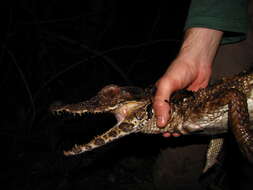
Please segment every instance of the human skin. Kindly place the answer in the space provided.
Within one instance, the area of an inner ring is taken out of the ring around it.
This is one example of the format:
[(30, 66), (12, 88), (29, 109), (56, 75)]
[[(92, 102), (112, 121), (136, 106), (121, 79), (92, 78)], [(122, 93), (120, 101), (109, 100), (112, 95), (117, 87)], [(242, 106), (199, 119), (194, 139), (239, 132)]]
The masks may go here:
[[(212, 65), (222, 37), (223, 33), (222, 31), (206, 28), (194, 27), (186, 30), (183, 43), (177, 56), (160, 79), (156, 83), (157, 90), (153, 100), (153, 106), (155, 113), (158, 127), (164, 127), (167, 123), (170, 117), (170, 107), (169, 103), (168, 103), (172, 93), (177, 90), (186, 88), (188, 90), (192, 91), (196, 91), (207, 86), (211, 76), (212, 70)], [(163, 136), (165, 137), (169, 137), (172, 135), (169, 133), (164, 133)], [(171, 134), (176, 137), (181, 135), (177, 133)]]

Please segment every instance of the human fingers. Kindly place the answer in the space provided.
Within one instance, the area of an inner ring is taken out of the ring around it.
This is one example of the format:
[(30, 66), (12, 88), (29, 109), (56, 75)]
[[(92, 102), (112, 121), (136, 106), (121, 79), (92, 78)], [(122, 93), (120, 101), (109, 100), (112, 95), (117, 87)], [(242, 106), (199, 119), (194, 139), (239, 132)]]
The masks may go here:
[(157, 125), (159, 127), (164, 127), (167, 123), (169, 116), (169, 111), (170, 109), (169, 104), (165, 102), (163, 98), (159, 97), (154, 99), (153, 106), (155, 113)]
[(193, 82), (193, 83), (188, 86), (187, 90), (196, 91), (202, 88), (203, 88), (207, 87), (211, 76), (211, 69), (207, 68), (206, 68), (202, 70), (201, 70), (197, 76), (197, 77)]
[(169, 97), (170, 99), (171, 89), (169, 83), (169, 82), (164, 79), (162, 79), (158, 81), (156, 85), (157, 89), (156, 93), (154, 97), (153, 106), (155, 113), (155, 114), (157, 121), (157, 126), (159, 127), (163, 127), (166, 125), (169, 118), (169, 113), (170, 107), (168, 101)]

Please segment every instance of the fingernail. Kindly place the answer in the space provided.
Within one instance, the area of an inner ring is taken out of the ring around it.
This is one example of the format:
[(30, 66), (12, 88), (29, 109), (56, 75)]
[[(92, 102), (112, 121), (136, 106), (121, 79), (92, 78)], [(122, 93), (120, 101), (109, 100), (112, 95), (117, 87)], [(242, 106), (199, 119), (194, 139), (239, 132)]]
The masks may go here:
[(171, 134), (169, 133), (165, 133), (164, 132), (163, 137), (167, 138), (171, 136)]
[(161, 127), (165, 124), (165, 120), (164, 117), (160, 116), (158, 116), (157, 119), (157, 123), (159, 127)]
[(177, 137), (182, 136), (178, 133), (173, 133), (172, 135), (175, 137)]

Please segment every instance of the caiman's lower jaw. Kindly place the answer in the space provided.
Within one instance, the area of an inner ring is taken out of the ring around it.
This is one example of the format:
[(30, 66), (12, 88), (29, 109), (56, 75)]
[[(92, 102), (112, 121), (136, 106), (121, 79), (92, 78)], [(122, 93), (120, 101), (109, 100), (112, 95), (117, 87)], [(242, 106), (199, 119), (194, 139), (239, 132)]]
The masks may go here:
[[(64, 155), (69, 156), (84, 153), (82, 152), (90, 151), (113, 141), (117, 139), (130, 134), (136, 132), (136, 130), (135, 125), (131, 123), (132, 114), (135, 110), (136, 106), (135, 108), (131, 106), (127, 105), (125, 105), (113, 111), (109, 111), (108, 113), (114, 114), (115, 118), (117, 119), (117, 123), (111, 128), (104, 133), (94, 138), (94, 139), (87, 143), (82, 145), (75, 145), (72, 149), (68, 151), (64, 151)], [(106, 113), (106, 112), (99, 112), (102, 113)]]

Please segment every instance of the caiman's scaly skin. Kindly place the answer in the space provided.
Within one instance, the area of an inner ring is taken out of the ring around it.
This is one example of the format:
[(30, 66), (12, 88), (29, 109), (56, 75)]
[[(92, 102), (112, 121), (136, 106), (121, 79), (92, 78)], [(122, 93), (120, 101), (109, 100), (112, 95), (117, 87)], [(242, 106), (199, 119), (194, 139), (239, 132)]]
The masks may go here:
[(154, 113), (152, 107), (152, 90), (148, 89), (143, 89), (136, 87), (121, 87), (114, 85), (107, 86), (100, 90), (97, 95), (89, 100), (75, 104), (71, 104), (60, 106), (52, 106), (50, 110), (56, 113), (67, 112), (73, 114), (98, 113), (109, 112), (114, 114), (118, 122), (113, 128), (84, 145), (75, 145), (71, 150), (63, 152), (66, 156), (79, 154), (101, 146), (121, 137), (134, 133), (140, 132), (145, 133), (155, 134), (167, 132), (171, 133), (176, 132), (184, 135), (189, 134), (200, 134), (211, 135), (214, 137), (210, 144), (207, 155), (207, 161), (204, 172), (212, 166), (216, 162), (216, 158), (222, 146), (223, 139), (217, 138), (217, 135), (231, 131), (234, 135), (243, 154), (251, 162), (253, 162), (253, 132), (251, 126), (251, 121), (253, 121), (253, 74), (249, 73), (242, 73), (233, 77), (223, 79), (217, 83), (207, 88), (194, 93), (190, 93), (185, 91), (179, 91), (173, 95), (170, 101), (171, 109), (171, 117), (166, 127), (161, 129), (157, 127)]

